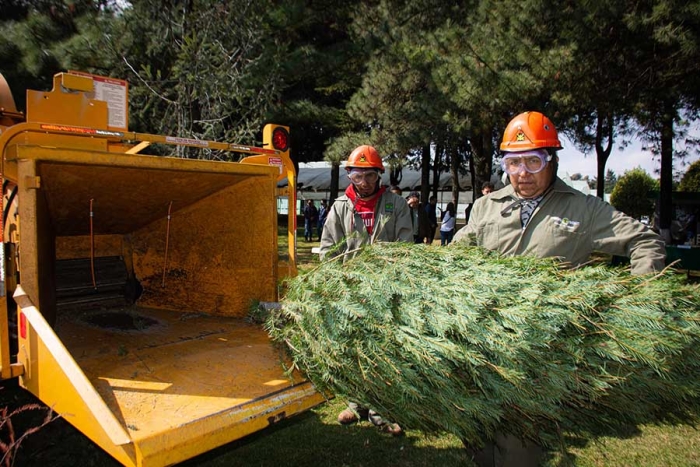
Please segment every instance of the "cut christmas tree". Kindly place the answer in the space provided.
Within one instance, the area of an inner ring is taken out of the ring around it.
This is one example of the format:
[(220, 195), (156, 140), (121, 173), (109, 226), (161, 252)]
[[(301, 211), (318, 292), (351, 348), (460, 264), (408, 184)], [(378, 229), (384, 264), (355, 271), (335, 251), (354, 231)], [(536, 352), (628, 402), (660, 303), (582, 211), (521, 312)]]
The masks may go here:
[(549, 446), (559, 445), (563, 431), (585, 436), (597, 435), (620, 426), (698, 414), (700, 383), (700, 290), (669, 270), (656, 276), (631, 276), (626, 270), (594, 265), (573, 270), (563, 269), (555, 260), (524, 257), (505, 257), (479, 248), (456, 245), (444, 248), (394, 243), (369, 246), (350, 261), (330, 260), (290, 281), (281, 308), (268, 314), (265, 326), (274, 340), (284, 346), (294, 363), (321, 391), (361, 403), (408, 429), (451, 432), (477, 447), (499, 430)]

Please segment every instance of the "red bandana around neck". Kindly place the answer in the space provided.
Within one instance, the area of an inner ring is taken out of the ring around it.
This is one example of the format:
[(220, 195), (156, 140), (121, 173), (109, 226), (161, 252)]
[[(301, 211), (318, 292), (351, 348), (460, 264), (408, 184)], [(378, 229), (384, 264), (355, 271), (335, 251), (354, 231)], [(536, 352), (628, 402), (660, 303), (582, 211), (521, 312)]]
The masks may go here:
[(346, 189), (345, 193), (352, 202), (354, 206), (354, 212), (359, 214), (369, 235), (372, 235), (375, 218), (375, 208), (379, 199), (380, 199), (382, 194), (386, 191), (386, 187), (381, 187), (374, 196), (367, 200), (358, 197), (356, 191), (351, 183)]

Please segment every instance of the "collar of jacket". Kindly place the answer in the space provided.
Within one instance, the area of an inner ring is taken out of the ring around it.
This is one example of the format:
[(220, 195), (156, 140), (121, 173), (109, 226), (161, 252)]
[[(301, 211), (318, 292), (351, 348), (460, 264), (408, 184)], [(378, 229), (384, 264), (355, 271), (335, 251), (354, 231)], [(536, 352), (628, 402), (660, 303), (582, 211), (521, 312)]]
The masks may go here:
[[(519, 208), (521, 203), (524, 199), (517, 196), (512, 185), (507, 186), (503, 189), (495, 192), (491, 196), (493, 200), (502, 203), (508, 203), (501, 211), (501, 216), (512, 210)], [(543, 199), (540, 203), (546, 200), (548, 196), (551, 192), (555, 192), (565, 194), (575, 194), (576, 190), (569, 186), (558, 177), (557, 177), (552, 185), (545, 190)]]

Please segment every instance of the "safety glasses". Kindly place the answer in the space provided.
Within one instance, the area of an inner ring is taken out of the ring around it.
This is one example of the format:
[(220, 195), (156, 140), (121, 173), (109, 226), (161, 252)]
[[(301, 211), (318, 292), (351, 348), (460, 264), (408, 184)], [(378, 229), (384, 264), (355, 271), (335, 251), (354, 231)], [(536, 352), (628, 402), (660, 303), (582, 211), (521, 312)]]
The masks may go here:
[(546, 150), (535, 150), (513, 154), (509, 154), (503, 157), (501, 161), (501, 167), (507, 174), (512, 175), (519, 173), (523, 169), (528, 172), (534, 174), (541, 172), (546, 166), (549, 161), (551, 161), (552, 157)]
[(359, 184), (363, 182), (363, 181), (367, 183), (372, 184), (376, 183), (379, 178), (379, 173), (373, 170), (365, 171), (352, 170), (352, 171), (348, 173), (348, 177), (353, 184)]

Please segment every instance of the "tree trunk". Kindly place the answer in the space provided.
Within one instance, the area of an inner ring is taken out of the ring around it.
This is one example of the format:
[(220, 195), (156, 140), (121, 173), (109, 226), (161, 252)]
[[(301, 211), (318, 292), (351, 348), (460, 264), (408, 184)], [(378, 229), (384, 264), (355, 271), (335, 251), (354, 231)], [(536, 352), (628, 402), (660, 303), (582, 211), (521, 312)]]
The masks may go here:
[(400, 187), (402, 179), (402, 165), (396, 165), (389, 169), (390, 183), (390, 185), (395, 185)]
[(458, 207), (459, 194), (461, 188), (459, 182), (460, 153), (457, 146), (455, 145), (450, 147), (450, 169), (452, 181), (452, 201), (454, 204), (456, 210)]
[(426, 202), (429, 194), (430, 188), (430, 146), (429, 145), (422, 147), (421, 167), (421, 202), (424, 203)]
[(670, 229), (673, 218), (672, 193), (673, 188), (672, 181), (673, 142), (674, 132), (674, 106), (669, 102), (665, 102), (663, 115), (661, 117), (661, 160), (659, 210), (660, 211), (659, 230), (662, 237), (667, 243), (671, 241)]
[[(598, 111), (596, 133), (596, 138), (597, 174), (597, 196), (604, 200), (605, 188), (605, 172), (606, 164), (611, 152), (613, 142), (614, 128), (613, 124), (614, 120), (613, 116), (609, 112), (604, 118)], [(602, 146), (604, 141), (606, 141), (605, 147)]]
[(335, 200), (338, 196), (339, 186), (339, 175), (340, 163), (333, 161), (331, 167), (331, 179), (329, 189), (329, 194), (330, 198), (329, 202), (329, 206), (332, 205)]
[[(435, 157), (433, 162), (432, 169), (433, 178), (432, 179), (432, 185), (431, 190), (433, 195), (437, 197), (440, 185), (440, 169), (442, 165), (442, 159), (444, 151), (440, 150), (439, 151), (440, 147), (436, 145)], [(428, 201), (426, 198), (426, 203)]]
[(481, 185), (486, 181), (490, 181), (493, 157), (493, 145), (490, 131), (486, 131), (482, 128), (476, 128), (471, 140), (472, 148), (472, 165), (475, 173), (474, 182), (474, 199), (481, 196)]

